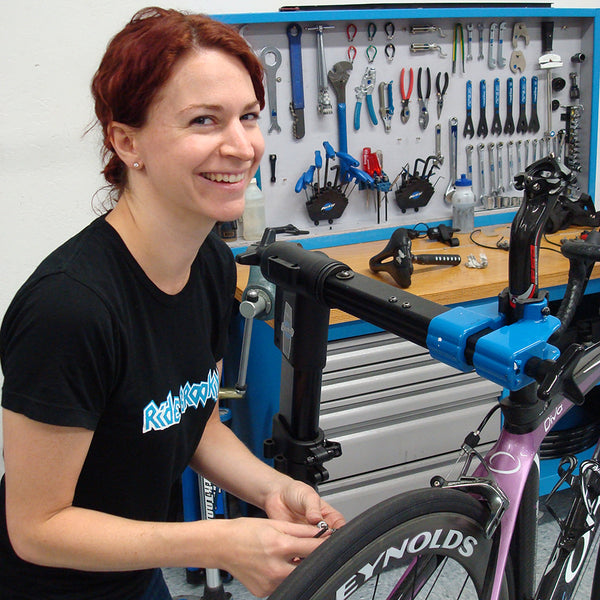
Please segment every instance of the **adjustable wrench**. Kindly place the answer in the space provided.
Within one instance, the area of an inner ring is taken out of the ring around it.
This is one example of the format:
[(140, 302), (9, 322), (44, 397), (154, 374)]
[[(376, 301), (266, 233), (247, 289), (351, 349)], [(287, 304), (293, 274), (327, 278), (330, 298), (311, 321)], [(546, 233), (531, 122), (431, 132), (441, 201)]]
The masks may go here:
[[(266, 46), (261, 52), (261, 60), (264, 66), (267, 83), (267, 89), (270, 117), (270, 126), (268, 133), (275, 131), (279, 133), (281, 130), (277, 120), (277, 92), (276, 88), (277, 82), (276, 73), (282, 61), (281, 53), (275, 46)], [(274, 56), (275, 60), (272, 65), (267, 58), (270, 55)]]
[(346, 85), (352, 70), (352, 63), (346, 61), (342, 61), (334, 64), (333, 68), (328, 73), (328, 79), (334, 89), (336, 95), (337, 103), (338, 127), (340, 152), (348, 152), (347, 141), (346, 104)]

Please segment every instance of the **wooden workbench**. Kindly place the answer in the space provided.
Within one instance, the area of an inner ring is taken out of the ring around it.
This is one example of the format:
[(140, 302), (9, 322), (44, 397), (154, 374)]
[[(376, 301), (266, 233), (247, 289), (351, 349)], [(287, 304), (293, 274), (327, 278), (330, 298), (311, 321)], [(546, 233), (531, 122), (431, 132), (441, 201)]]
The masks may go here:
[[(412, 254), (457, 254), (461, 256), (461, 264), (456, 267), (415, 265), (408, 292), (444, 305), (456, 304), (495, 297), (508, 285), (508, 252), (504, 250), (483, 248), (470, 241), (468, 234), (456, 234), (460, 241), (459, 247), (452, 247), (423, 237), (412, 241)], [(567, 284), (569, 262), (551, 242), (558, 243), (565, 238), (575, 238), (584, 228), (570, 228), (542, 239), (539, 264), (539, 284), (542, 289)], [(354, 272), (381, 280), (395, 286), (394, 280), (386, 273), (373, 273), (369, 268), (369, 259), (384, 249), (387, 244), (386, 240), (326, 248), (322, 250), (327, 255), (348, 265)], [(474, 240), (487, 246), (494, 246), (499, 239), (509, 240), (510, 224), (502, 226), (493, 226), (482, 228), (473, 233)], [(238, 265), (238, 285), (236, 296), (240, 299), (248, 279), (249, 267)], [(485, 269), (467, 268), (467, 257), (472, 254), (478, 259), (482, 253), (487, 257), (488, 265)], [(330, 316), (330, 324), (348, 322), (357, 318), (334, 308)], [(600, 265), (596, 265), (593, 277), (600, 277)], [(301, 238), (289, 240), (302, 243)]]

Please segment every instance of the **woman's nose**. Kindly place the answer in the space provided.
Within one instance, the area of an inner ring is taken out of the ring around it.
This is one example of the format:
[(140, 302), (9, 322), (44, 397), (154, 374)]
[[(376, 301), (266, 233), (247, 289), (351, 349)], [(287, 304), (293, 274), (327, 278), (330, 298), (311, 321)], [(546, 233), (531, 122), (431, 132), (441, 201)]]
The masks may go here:
[(253, 160), (257, 151), (257, 147), (262, 141), (262, 134), (257, 126), (249, 128), (241, 122), (237, 121), (229, 126), (225, 132), (224, 138), (222, 146), (222, 151), (225, 155), (234, 156), (242, 160)]

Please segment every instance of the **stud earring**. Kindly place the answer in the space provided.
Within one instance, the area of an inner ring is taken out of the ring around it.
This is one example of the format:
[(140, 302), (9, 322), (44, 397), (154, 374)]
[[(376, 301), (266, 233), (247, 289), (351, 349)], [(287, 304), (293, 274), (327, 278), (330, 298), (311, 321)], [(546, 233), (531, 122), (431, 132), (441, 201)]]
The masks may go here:
[(134, 162), (133, 165), (134, 168), (139, 169), (140, 167), (140, 163), (138, 162)]

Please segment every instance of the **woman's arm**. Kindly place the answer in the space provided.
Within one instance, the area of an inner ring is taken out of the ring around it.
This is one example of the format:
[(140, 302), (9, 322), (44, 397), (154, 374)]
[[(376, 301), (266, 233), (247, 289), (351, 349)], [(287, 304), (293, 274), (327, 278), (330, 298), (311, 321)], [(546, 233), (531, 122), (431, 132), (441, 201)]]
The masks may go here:
[(15, 552), (25, 560), (39, 565), (97, 571), (122, 571), (159, 567), (198, 567), (227, 569), (258, 596), (269, 594), (294, 568), (294, 558), (307, 555), (317, 547), (323, 538), (313, 540), (314, 526), (259, 519), (212, 520), (187, 523), (160, 523), (137, 521), (73, 506), (74, 490), (93, 435), (91, 431), (82, 428), (60, 427), (37, 422), (17, 413), (3, 409), (3, 428), (6, 481), (6, 507), (9, 536)]

